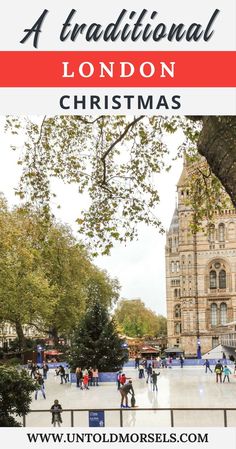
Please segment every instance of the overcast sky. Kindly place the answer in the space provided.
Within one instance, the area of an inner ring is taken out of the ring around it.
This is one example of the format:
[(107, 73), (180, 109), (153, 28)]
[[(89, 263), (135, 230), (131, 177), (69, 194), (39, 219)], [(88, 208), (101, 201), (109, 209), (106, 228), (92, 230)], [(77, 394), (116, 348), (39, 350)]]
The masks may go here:
[[(116, 244), (110, 255), (96, 258), (95, 263), (100, 267), (107, 270), (112, 277), (117, 277), (122, 287), (121, 292), (121, 297), (128, 299), (141, 298), (149, 308), (161, 314), (166, 314), (165, 293), (165, 235), (160, 235), (157, 230), (141, 224), (139, 240), (126, 245)], [(17, 204), (17, 199), (14, 193), (14, 188), (16, 187), (20, 172), (20, 168), (17, 164), (17, 153), (11, 150), (10, 146), (17, 142), (23, 144), (23, 138), (19, 140), (8, 136), (4, 133), (2, 123), (4, 122), (0, 120), (0, 191), (4, 193), (10, 205)], [(159, 175), (158, 180), (158, 187), (160, 194), (161, 201), (156, 213), (161, 220), (165, 229), (169, 227), (175, 206), (176, 198), (176, 184), (180, 175), (182, 167), (182, 162), (178, 160), (173, 162), (170, 172)], [(81, 199), (77, 192), (76, 186), (66, 186), (59, 182), (54, 185), (57, 194), (61, 209), (55, 209), (55, 213), (59, 219), (69, 224), (76, 233), (76, 225), (75, 221), (79, 214), (79, 204), (81, 204)], [(166, 137), (166, 141), (173, 157), (176, 154), (177, 148), (183, 139), (182, 133), (179, 132), (174, 135)]]

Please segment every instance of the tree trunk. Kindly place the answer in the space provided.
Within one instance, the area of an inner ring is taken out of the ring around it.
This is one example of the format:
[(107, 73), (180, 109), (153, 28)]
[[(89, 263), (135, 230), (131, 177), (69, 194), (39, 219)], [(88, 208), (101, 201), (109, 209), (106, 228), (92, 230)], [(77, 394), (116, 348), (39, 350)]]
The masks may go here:
[(16, 321), (15, 324), (16, 331), (19, 342), (19, 346), (20, 350), (24, 350), (26, 347), (26, 342), (23, 330), (22, 325), (20, 321)]
[(203, 127), (198, 143), (198, 152), (205, 157), (213, 172), (220, 181), (233, 202), (233, 204), (236, 208), (236, 116), (211, 116), (207, 117), (202, 117)]
[(50, 331), (51, 336), (54, 344), (54, 346), (58, 346), (59, 342), (58, 329), (56, 327), (52, 327), (52, 329)]

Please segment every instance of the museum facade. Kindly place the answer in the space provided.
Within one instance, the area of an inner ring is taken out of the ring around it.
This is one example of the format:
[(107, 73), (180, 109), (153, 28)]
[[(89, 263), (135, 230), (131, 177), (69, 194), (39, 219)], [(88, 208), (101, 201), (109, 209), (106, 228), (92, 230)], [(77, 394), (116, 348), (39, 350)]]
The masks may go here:
[(166, 287), (168, 334), (168, 347), (181, 347), (187, 356), (196, 356), (200, 348), (202, 354), (206, 353), (219, 344), (221, 336), (226, 332), (225, 324), (236, 320), (236, 211), (228, 209), (220, 213), (216, 211), (214, 223), (209, 227), (207, 223), (203, 223), (203, 230), (195, 233), (191, 232), (190, 225), (192, 218), (192, 212), (187, 200), (189, 195), (187, 178), (189, 177), (188, 168), (185, 162), (177, 187), (178, 200), (169, 229), (167, 233), (165, 254), (166, 262)]

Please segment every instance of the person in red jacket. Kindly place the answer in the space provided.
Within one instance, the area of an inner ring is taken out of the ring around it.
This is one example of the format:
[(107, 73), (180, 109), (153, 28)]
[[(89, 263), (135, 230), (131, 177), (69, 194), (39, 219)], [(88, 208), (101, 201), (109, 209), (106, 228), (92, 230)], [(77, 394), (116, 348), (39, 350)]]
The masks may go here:
[(131, 379), (127, 377), (126, 376), (124, 373), (120, 375), (119, 378), (120, 386), (122, 386), (126, 384), (127, 380)]
[(88, 389), (87, 390), (89, 389), (88, 385), (89, 381), (89, 376), (86, 372), (86, 374), (84, 374), (83, 379), (83, 383), (84, 389)]

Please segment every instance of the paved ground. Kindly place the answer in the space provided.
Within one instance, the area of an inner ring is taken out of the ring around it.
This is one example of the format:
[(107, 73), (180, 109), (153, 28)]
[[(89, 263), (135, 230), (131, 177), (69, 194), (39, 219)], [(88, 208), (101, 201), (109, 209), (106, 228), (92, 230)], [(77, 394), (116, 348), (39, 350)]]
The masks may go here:
[[(124, 410), (124, 426), (170, 426), (170, 412), (164, 411), (152, 411), (151, 408), (173, 407), (236, 408), (236, 379), (232, 374), (230, 383), (216, 384), (214, 374), (204, 372), (204, 367), (186, 367), (182, 369), (177, 367), (170, 369), (160, 369), (161, 374), (158, 378), (158, 392), (152, 392), (152, 384), (147, 384), (145, 380), (138, 379), (137, 371), (130, 367), (125, 370), (127, 376), (132, 377), (136, 398), (136, 403), (139, 408), (150, 408), (148, 412), (136, 410)], [(50, 409), (54, 399), (58, 399), (64, 409), (77, 408), (87, 409), (106, 408), (116, 408), (120, 406), (120, 395), (115, 384), (111, 383), (102, 384), (98, 387), (92, 387), (87, 391), (82, 391), (73, 384), (66, 384), (60, 385), (60, 378), (55, 376), (53, 369), (49, 374), (46, 384), (46, 401), (39, 392), (38, 400), (33, 399), (31, 409), (39, 412), (29, 414), (27, 418), (27, 426), (49, 426), (51, 421), (50, 412), (44, 413), (39, 410)], [(219, 426), (223, 425), (223, 411), (199, 411), (191, 412), (175, 411), (174, 416), (174, 422), (176, 426)], [(106, 426), (119, 426), (120, 411), (106, 412), (105, 420)], [(74, 412), (74, 426), (88, 426), (88, 412)], [(236, 410), (227, 413), (228, 425), (236, 426)], [(63, 412), (63, 426), (70, 426), (70, 412)]]

